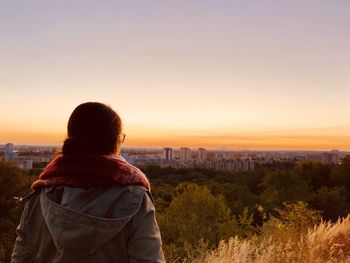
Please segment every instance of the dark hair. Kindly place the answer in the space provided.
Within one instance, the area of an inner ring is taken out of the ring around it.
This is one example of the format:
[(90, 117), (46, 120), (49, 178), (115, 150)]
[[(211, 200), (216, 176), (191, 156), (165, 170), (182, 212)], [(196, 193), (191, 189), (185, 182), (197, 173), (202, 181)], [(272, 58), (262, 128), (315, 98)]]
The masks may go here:
[(88, 102), (78, 105), (70, 116), (67, 129), (68, 137), (64, 142), (62, 152), (65, 155), (69, 155), (82, 153), (101, 154), (110, 154), (114, 152), (119, 134), (121, 133), (121, 120), (117, 113), (110, 107), (104, 104), (96, 102)]

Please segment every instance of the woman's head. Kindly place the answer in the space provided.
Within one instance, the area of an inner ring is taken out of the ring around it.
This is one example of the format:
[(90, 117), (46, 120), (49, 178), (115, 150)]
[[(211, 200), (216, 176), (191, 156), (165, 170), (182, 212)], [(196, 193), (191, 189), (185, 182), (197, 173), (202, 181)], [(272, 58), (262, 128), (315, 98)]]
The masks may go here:
[(81, 153), (104, 154), (109, 154), (114, 153), (119, 145), (119, 137), (121, 133), (121, 120), (117, 113), (107, 105), (96, 102), (88, 102), (78, 105), (71, 115), (68, 122), (68, 137), (64, 142), (62, 150), (63, 154), (67, 155)]

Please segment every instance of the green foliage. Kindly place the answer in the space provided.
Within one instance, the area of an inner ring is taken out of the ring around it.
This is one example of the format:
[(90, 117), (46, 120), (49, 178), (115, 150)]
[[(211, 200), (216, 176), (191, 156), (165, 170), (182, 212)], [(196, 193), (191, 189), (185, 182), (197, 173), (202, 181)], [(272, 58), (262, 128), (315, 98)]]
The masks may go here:
[(345, 190), (346, 188), (347, 193), (350, 193), (350, 155), (349, 155), (342, 159), (341, 164), (342, 165), (337, 166), (332, 170), (331, 177), (331, 185), (334, 186), (344, 186)]
[(16, 236), (15, 230), (19, 222), (20, 217), (22, 208), (18, 201), (13, 198), (15, 197), (27, 195), (30, 190), (30, 186), (32, 182), (32, 178), (27, 175), (21, 170), (11, 164), (4, 163), (0, 163), (0, 235), (0, 262), (9, 262), (9, 261)]
[[(342, 165), (332, 165), (315, 162), (275, 162), (271, 165), (263, 166), (257, 165), (255, 173), (248, 173), (195, 169), (182, 169), (164, 168), (152, 166), (144, 168), (152, 183), (154, 196), (162, 230), (162, 234), (168, 255), (176, 256), (182, 260), (190, 258), (190, 254), (195, 251), (200, 239), (210, 247), (220, 239), (228, 239), (229, 235), (247, 238), (257, 233), (256, 225), (264, 228), (265, 233), (268, 229), (280, 238), (288, 238), (305, 229), (315, 221), (309, 221), (305, 218), (320, 218), (309, 211), (319, 210), (324, 219), (336, 221), (338, 217), (347, 215), (350, 211), (348, 204), (350, 200), (350, 155), (342, 160)], [(215, 224), (210, 221), (213, 217), (207, 209), (214, 210), (204, 202), (200, 202), (198, 196), (204, 196), (208, 195), (221, 200), (229, 212), (224, 209), (215, 209), (218, 218), (224, 218), (225, 224)], [(185, 202), (184, 196), (191, 197), (193, 193), (196, 197), (189, 202)], [(202, 194), (198, 194), (197, 189), (207, 188)], [(185, 187), (183, 183), (192, 185)], [(181, 206), (184, 211), (180, 214)], [(208, 219), (204, 214), (209, 213)], [(193, 188), (192, 190), (186, 189), (186, 187)], [(295, 205), (283, 205), (286, 203)]]
[(306, 203), (300, 201), (294, 204), (290, 204), (284, 203), (284, 208), (276, 208), (277, 216), (271, 216), (269, 221), (265, 222), (263, 228), (262, 226), (262, 231), (265, 236), (273, 237), (276, 241), (280, 241), (284, 242), (289, 239), (298, 239), (302, 233), (305, 233), (308, 229), (321, 222), (321, 212), (316, 210), (310, 209)]
[(185, 248), (189, 250), (196, 247), (201, 240), (207, 242), (210, 247), (217, 245), (220, 240), (224, 237), (229, 237), (235, 234), (237, 227), (235, 219), (231, 217), (229, 208), (226, 205), (223, 196), (214, 196), (206, 186), (201, 186), (194, 184), (182, 184), (177, 187), (177, 194), (171, 202), (169, 206), (163, 213), (158, 215), (158, 220), (165, 244), (172, 247), (183, 247), (179, 251), (171, 252), (177, 256), (186, 254)]
[(217, 234), (220, 225), (230, 220), (230, 211), (226, 206), (222, 196), (217, 197), (211, 194), (208, 188), (204, 186), (200, 186), (193, 184), (187, 184), (178, 186), (178, 194), (172, 201), (164, 214), (163, 221), (160, 220), (163, 231), (167, 232), (168, 241), (173, 242), (182, 242), (186, 241), (192, 244), (197, 243), (202, 238), (209, 240), (211, 244), (219, 241), (218, 232)]
[(344, 217), (348, 214), (349, 210), (349, 204), (348, 202), (349, 198), (349, 194), (343, 186), (338, 186), (330, 188), (326, 187), (327, 186), (323, 186), (319, 189), (312, 195), (313, 197), (310, 203), (314, 208), (323, 211), (322, 215), (324, 220), (334, 220), (340, 217)]
[(172, 201), (173, 196), (175, 196), (176, 190), (172, 185), (168, 184), (164, 184), (160, 187), (154, 187), (152, 190), (152, 194), (154, 198), (155, 206), (157, 209), (157, 211), (163, 211), (169, 206), (171, 201)]
[(293, 203), (299, 201), (308, 201), (310, 198), (310, 188), (308, 185), (306, 180), (294, 171), (284, 171), (280, 171), (272, 172), (266, 175), (261, 185), (262, 189), (264, 189), (261, 195), (261, 198), (264, 205), (271, 210), (274, 208), (279, 207), (285, 202)]
[(298, 174), (309, 182), (309, 185), (313, 187), (313, 189), (317, 189), (325, 185), (329, 185), (330, 180), (331, 166), (331, 165), (319, 162), (314, 162), (309, 161), (301, 163), (296, 170)]
[(211, 184), (207, 184), (215, 195), (224, 195), (227, 204), (231, 210), (233, 214), (237, 215), (237, 216), (241, 214), (248, 207), (253, 208), (255, 204), (259, 202), (259, 196), (255, 194), (251, 193), (247, 185), (243, 183), (224, 183), (212, 182)]
[[(248, 173), (194, 169), (180, 169), (153, 167), (144, 167), (153, 185), (153, 192), (155, 199), (166, 251), (170, 259), (177, 258), (181, 261), (189, 259), (196, 250), (201, 239), (209, 248), (220, 239), (228, 239), (230, 235), (246, 238), (258, 233), (256, 227), (261, 226), (264, 232), (269, 231), (279, 239), (290, 238), (305, 230), (319, 219), (320, 212), (326, 220), (337, 220), (339, 216), (346, 216), (350, 211), (348, 204), (350, 200), (350, 157), (345, 157), (340, 165), (332, 165), (315, 162), (276, 162), (267, 166), (257, 166), (256, 172)], [(215, 209), (218, 218), (224, 219), (225, 224), (215, 224), (211, 220), (216, 217), (209, 214), (214, 209), (206, 204), (209, 203), (224, 203), (226, 208)], [(199, 196), (207, 196), (208, 200), (201, 202)], [(216, 201), (208, 201), (213, 197)], [(188, 197), (192, 201), (185, 201)], [(181, 209), (185, 210), (180, 213)]]
[(321, 220), (321, 215), (320, 211), (309, 209), (307, 204), (303, 202), (299, 201), (294, 204), (290, 204), (284, 203), (284, 209), (280, 209), (276, 208), (275, 210), (278, 212), (278, 216), (282, 224), (282, 228), (287, 229), (296, 229), (298, 232), (309, 227), (313, 227), (315, 224), (319, 224)]
[(248, 208), (246, 208), (242, 211), (244, 212), (236, 217), (238, 222), (238, 227), (236, 231), (236, 235), (240, 237), (247, 238), (251, 236), (256, 233), (256, 229), (253, 225), (254, 220), (253, 218), (253, 214), (250, 214)]

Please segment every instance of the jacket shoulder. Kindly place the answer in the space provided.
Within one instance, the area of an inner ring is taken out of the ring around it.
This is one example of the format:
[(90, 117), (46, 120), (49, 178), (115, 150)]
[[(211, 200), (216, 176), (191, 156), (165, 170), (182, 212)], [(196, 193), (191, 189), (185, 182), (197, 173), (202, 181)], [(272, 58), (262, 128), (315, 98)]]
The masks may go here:
[(114, 201), (111, 204), (109, 214), (108, 212), (108, 217), (114, 218), (119, 217), (135, 216), (144, 204), (144, 199), (150, 199), (151, 193), (144, 187), (142, 186), (132, 185), (124, 187), (120, 188), (118, 187), (112, 188), (105, 193), (106, 197), (111, 194), (114, 197), (109, 199)]

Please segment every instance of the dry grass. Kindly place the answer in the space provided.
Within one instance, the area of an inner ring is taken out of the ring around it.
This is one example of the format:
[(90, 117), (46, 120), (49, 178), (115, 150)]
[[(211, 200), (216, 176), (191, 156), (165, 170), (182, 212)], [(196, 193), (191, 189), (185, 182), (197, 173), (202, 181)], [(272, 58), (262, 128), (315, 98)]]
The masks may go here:
[(350, 262), (350, 214), (347, 218), (340, 220), (335, 224), (324, 222), (305, 233), (301, 234), (298, 239), (292, 239), (285, 241), (277, 241), (275, 236), (262, 236), (255, 240), (241, 240), (237, 238), (232, 238), (226, 242), (221, 242), (218, 248), (209, 252), (203, 252), (201, 256), (194, 260), (193, 263), (205, 262), (210, 263), (298, 263), (343, 263)]

